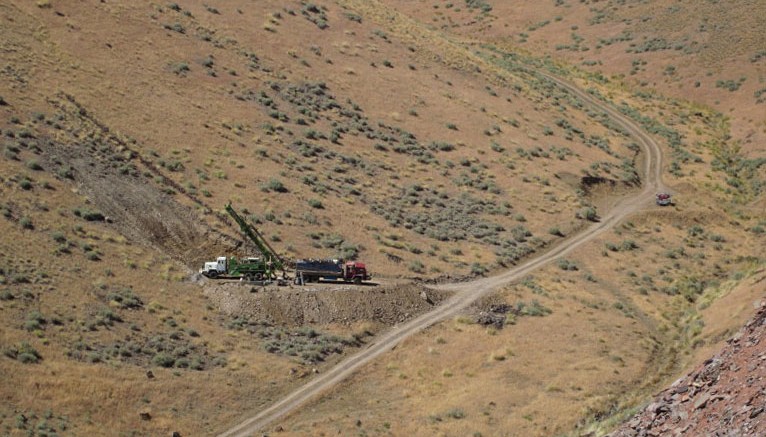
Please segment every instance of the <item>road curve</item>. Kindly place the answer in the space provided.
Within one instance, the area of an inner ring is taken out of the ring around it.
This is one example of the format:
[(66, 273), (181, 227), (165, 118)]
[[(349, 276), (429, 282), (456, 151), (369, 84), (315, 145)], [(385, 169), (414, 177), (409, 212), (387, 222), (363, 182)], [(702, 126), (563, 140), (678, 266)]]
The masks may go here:
[(653, 204), (655, 193), (664, 189), (662, 178), (662, 154), (660, 146), (635, 123), (609, 104), (599, 100), (566, 81), (550, 74), (537, 72), (541, 76), (555, 83), (591, 106), (602, 110), (635, 139), (645, 154), (643, 191), (624, 198), (610, 211), (586, 229), (564, 240), (550, 250), (511, 269), (498, 275), (467, 282), (441, 285), (437, 288), (454, 291), (454, 295), (432, 310), (388, 331), (380, 336), (366, 348), (351, 356), (247, 420), (220, 434), (219, 437), (248, 437), (280, 418), (296, 410), (302, 405), (348, 377), (362, 366), (388, 351), (405, 339), (442, 320), (456, 315), (478, 299), (513, 281), (521, 278), (533, 271), (573, 251), (588, 241), (608, 230), (630, 214)]

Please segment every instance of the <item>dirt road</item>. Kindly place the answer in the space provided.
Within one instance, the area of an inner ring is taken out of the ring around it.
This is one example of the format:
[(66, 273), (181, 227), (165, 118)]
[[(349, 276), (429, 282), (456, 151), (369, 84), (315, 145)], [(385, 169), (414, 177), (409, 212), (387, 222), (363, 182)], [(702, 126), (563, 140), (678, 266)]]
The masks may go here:
[(573, 251), (590, 240), (606, 231), (631, 214), (653, 204), (654, 194), (664, 189), (662, 181), (662, 156), (660, 146), (631, 120), (612, 107), (582, 91), (574, 85), (551, 75), (538, 72), (542, 76), (581, 99), (585, 104), (605, 112), (619, 125), (635, 138), (645, 155), (643, 189), (640, 193), (624, 198), (611, 210), (585, 230), (565, 240), (550, 250), (499, 275), (468, 282), (440, 285), (439, 289), (455, 291), (454, 295), (432, 310), (382, 335), (366, 348), (335, 366), (261, 412), (221, 434), (220, 437), (243, 437), (250, 436), (278, 419), (292, 412), (308, 401), (348, 377), (358, 369), (391, 349), (405, 339), (442, 320), (456, 315), (478, 299), (511, 282), (519, 279), (539, 268)]

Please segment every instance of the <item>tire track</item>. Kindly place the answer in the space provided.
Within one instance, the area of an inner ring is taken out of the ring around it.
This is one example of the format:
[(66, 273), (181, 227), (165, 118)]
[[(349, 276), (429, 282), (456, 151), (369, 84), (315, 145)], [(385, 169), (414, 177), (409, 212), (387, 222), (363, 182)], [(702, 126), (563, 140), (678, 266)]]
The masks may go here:
[(254, 416), (220, 434), (220, 437), (247, 437), (264, 428), (276, 420), (296, 410), (301, 406), (350, 376), (357, 370), (393, 348), (407, 338), (442, 320), (456, 315), (480, 298), (515, 280), (520, 279), (537, 269), (572, 252), (582, 245), (608, 230), (628, 216), (653, 204), (654, 193), (663, 189), (662, 174), (662, 153), (659, 145), (635, 123), (612, 106), (593, 97), (569, 82), (550, 74), (537, 71), (537, 74), (554, 83), (581, 99), (587, 105), (604, 111), (636, 140), (646, 156), (643, 172), (645, 177), (643, 190), (639, 193), (624, 198), (598, 222), (594, 223), (584, 230), (563, 241), (546, 252), (498, 275), (473, 281), (441, 285), (435, 288), (454, 291), (454, 295), (433, 310), (392, 329), (377, 338), (376, 342), (330, 369)]

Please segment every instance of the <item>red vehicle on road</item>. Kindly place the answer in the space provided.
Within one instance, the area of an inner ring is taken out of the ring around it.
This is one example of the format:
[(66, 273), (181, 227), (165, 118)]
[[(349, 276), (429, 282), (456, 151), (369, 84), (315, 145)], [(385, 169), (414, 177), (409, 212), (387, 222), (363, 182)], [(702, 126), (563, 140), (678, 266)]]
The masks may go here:
[(660, 206), (667, 206), (672, 204), (671, 195), (667, 193), (660, 193), (656, 194), (656, 204)]

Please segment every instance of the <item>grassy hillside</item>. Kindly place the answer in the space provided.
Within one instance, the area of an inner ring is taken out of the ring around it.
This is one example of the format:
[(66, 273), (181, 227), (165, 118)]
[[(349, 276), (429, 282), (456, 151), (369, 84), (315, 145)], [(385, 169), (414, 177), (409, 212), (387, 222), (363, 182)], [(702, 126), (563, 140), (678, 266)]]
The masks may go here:
[[(545, 73), (561, 76), (634, 119), (665, 147), (666, 182), (679, 200), (669, 210), (650, 208), (574, 256), (498, 293), (459, 319), (440, 324), (409, 341), (312, 408), (280, 425), (298, 435), (361, 429), (370, 434), (497, 432), (516, 428), (531, 436), (561, 433), (627, 409), (734, 328), (749, 309), (731, 290), (761, 274), (763, 162), (759, 91), (763, 81), (762, 34), (725, 27), (714, 2), (683, 18), (711, 29), (696, 43), (682, 34), (656, 36), (689, 46), (634, 52), (679, 12), (672, 7), (646, 21), (646, 6), (555, 2), (534, 9), (491, 2), (306, 1), (85, 3), (41, 0), (0, 3), (0, 144), (0, 233), (0, 370), (3, 374), (0, 426), (4, 434), (114, 435), (215, 434), (267, 405), (370, 340), (370, 336), (432, 307), (444, 294), (425, 302), (411, 279), (451, 279), (492, 274), (565, 240), (641, 185), (643, 158), (634, 139), (603, 112), (547, 79)], [(269, 289), (213, 284), (194, 276), (203, 263), (218, 256), (254, 254), (222, 209), (231, 201), (287, 259), (339, 256), (364, 260), (382, 286), (365, 290), (291, 287)], [(755, 25), (762, 15), (744, 13), (745, 2), (728, 12)], [(484, 327), (480, 311), (501, 324)], [(737, 41), (737, 51), (712, 42)]]
[(478, 41), (512, 45), (527, 52), (542, 54), (566, 61), (588, 71), (601, 73), (644, 89), (657, 90), (669, 95), (709, 105), (730, 117), (734, 124), (733, 137), (750, 153), (763, 158), (762, 150), (758, 146), (766, 133), (763, 116), (764, 94), (764, 50), (766, 38), (759, 30), (765, 26), (766, 7), (762, 2), (747, 0), (731, 2), (660, 1), (650, 2), (554, 0), (536, 3), (423, 1), (388, 1), (384, 2), (413, 16), (434, 29)]

